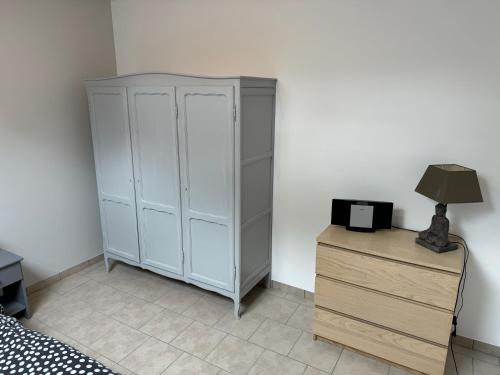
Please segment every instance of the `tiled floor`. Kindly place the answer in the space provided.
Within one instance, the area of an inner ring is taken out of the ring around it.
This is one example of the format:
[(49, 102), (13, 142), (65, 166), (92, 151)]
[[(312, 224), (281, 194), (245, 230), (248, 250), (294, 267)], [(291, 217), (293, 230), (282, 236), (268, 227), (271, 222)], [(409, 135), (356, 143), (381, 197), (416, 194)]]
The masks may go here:
[[(244, 300), (242, 317), (240, 321), (233, 320), (231, 300), (185, 284), (119, 263), (107, 274), (101, 262), (53, 285), (49, 288), (31, 296), (33, 319), (23, 321), (26, 326), (62, 340), (123, 375), (224, 374), (319, 375), (323, 374), (346, 375), (405, 375), (410, 373), (335, 345), (312, 340), (312, 301), (279, 289), (265, 289), (258, 287)], [(500, 375), (500, 364), (498, 356), (454, 345), (460, 375)], [(455, 375), (454, 366), (449, 359), (446, 374)]]

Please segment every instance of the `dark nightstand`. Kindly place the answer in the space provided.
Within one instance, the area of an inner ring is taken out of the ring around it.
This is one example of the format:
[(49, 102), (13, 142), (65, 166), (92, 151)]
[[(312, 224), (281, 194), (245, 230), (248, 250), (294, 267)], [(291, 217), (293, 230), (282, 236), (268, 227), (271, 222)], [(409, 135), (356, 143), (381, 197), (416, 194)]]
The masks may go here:
[(22, 273), (21, 262), (23, 258), (0, 248), (0, 303), (5, 309), (5, 315), (14, 316), (18, 317), (22, 315), (27, 318), (31, 317)]

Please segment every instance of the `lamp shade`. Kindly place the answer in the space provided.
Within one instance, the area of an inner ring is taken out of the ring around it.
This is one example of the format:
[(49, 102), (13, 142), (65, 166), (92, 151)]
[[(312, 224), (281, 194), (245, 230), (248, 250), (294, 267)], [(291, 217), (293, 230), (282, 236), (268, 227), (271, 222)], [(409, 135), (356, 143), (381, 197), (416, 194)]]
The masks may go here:
[(429, 165), (415, 190), (417, 192), (442, 204), (455, 203), (462, 203), (483, 202), (482, 196), (477, 176), (476, 171), (456, 164), (443, 164), (439, 165)]

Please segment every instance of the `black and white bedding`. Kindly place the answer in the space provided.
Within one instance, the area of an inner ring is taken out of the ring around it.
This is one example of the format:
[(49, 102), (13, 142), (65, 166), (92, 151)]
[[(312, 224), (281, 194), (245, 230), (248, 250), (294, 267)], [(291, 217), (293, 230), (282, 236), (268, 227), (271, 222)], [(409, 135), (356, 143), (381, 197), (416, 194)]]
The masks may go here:
[(77, 350), (55, 339), (34, 331), (26, 329), (16, 319), (0, 314), (0, 375), (14, 374), (19, 375), (103, 375), (118, 375), (105, 367), (97, 361), (86, 356)]

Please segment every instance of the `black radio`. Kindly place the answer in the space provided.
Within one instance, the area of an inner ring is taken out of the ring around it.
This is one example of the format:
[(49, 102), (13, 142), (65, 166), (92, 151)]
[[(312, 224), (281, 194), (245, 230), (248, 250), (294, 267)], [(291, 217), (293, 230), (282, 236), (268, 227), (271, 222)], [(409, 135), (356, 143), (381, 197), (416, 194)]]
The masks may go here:
[(373, 232), (378, 229), (391, 229), (392, 225), (393, 202), (387, 202), (353, 200), (333, 199), (332, 203), (331, 224), (345, 226), (349, 230), (367, 232)]

